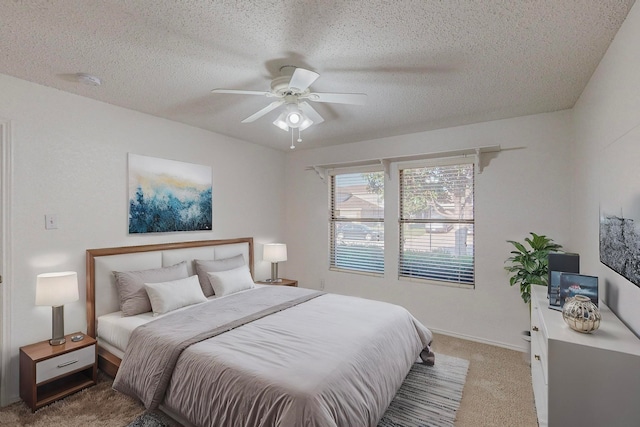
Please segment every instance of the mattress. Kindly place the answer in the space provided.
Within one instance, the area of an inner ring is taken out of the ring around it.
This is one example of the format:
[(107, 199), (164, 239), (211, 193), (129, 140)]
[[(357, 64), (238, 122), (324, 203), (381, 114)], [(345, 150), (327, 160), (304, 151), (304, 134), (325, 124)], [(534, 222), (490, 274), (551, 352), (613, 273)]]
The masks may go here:
[(123, 354), (129, 341), (129, 339), (134, 329), (157, 318), (150, 312), (128, 317), (123, 316), (121, 311), (116, 312), (98, 317), (97, 330), (98, 339), (100, 343), (105, 343), (113, 347)]

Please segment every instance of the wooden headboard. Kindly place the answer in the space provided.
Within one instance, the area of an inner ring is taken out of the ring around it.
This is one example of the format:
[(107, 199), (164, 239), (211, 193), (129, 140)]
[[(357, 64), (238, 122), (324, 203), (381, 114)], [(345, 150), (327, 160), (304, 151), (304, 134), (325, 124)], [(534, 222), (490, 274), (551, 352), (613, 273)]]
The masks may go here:
[[(119, 311), (119, 303), (113, 271), (122, 271), (141, 270), (164, 267), (186, 261), (190, 275), (195, 274), (191, 260), (198, 259), (208, 260), (228, 258), (240, 254), (244, 256), (253, 277), (254, 273), (253, 238), (235, 238), (237, 239), (209, 240), (108, 248), (92, 249), (86, 250), (86, 294), (87, 334), (95, 338), (97, 333), (97, 318), (102, 315)], [(109, 358), (110, 354), (99, 347), (99, 366), (103, 368), (100, 358)], [(116, 373), (105, 369), (111, 376)], [(115, 359), (109, 361), (112, 365)]]

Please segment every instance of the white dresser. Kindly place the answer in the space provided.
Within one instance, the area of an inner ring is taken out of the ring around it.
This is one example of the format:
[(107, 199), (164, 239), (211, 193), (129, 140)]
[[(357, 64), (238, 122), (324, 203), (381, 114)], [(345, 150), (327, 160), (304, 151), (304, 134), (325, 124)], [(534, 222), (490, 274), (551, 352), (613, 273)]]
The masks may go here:
[(615, 315), (603, 302), (598, 303), (603, 318), (599, 329), (591, 334), (584, 334), (571, 330), (562, 319), (562, 313), (548, 308), (546, 287), (532, 286), (531, 313), (531, 360), (532, 380), (539, 426), (563, 427), (640, 426), (640, 341)]

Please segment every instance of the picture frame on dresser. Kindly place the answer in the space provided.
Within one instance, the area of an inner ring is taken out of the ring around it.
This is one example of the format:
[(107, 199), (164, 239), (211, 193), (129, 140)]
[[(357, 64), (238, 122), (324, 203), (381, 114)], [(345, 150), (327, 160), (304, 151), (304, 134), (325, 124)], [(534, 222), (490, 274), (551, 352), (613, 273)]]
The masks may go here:
[(571, 273), (561, 273), (559, 276), (560, 287), (559, 291), (560, 307), (563, 308), (566, 301), (570, 298), (577, 295), (582, 295), (590, 298), (593, 303), (598, 307), (598, 277)]
[(549, 307), (556, 310), (562, 310), (560, 303), (560, 274), (564, 272), (580, 274), (580, 255), (576, 253), (550, 253), (547, 258), (548, 262), (548, 289)]
[(562, 272), (560, 271), (550, 271), (549, 274), (550, 279), (549, 280), (548, 296), (549, 300), (549, 308), (556, 310), (562, 310), (560, 303), (560, 279)]

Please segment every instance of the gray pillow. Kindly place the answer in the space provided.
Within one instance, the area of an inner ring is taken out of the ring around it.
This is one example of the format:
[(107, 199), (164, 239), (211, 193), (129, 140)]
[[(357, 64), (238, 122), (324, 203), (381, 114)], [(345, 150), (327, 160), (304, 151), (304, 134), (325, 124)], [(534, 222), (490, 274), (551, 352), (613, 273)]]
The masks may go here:
[(208, 297), (214, 295), (214, 291), (209, 279), (207, 273), (225, 271), (237, 268), (245, 265), (244, 255), (240, 254), (233, 257), (216, 260), (194, 260), (196, 273), (198, 277), (204, 295)]
[(120, 303), (120, 308), (124, 316), (131, 316), (152, 311), (151, 305), (144, 283), (155, 283), (164, 282), (187, 278), (188, 274), (187, 263), (184, 261), (172, 266), (161, 268), (137, 271), (120, 272), (116, 271), (113, 272), (116, 280), (116, 287), (118, 292)]

